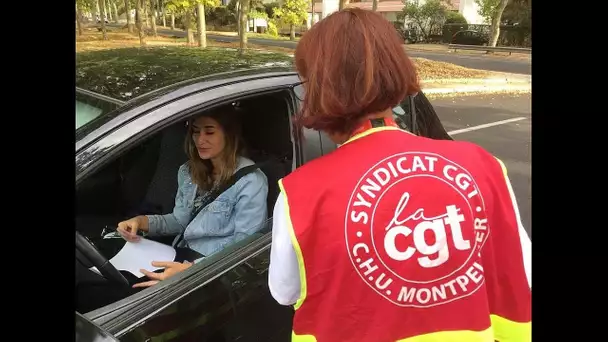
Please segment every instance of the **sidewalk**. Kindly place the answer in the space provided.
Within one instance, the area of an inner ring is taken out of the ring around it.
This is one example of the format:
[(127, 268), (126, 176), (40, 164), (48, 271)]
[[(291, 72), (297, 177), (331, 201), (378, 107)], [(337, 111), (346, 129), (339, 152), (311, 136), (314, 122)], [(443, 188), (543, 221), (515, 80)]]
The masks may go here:
[(422, 81), (422, 88), (425, 94), (438, 94), (461, 93), (472, 93), (515, 92), (531, 92), (531, 87), (532, 79), (531, 75), (526, 75), (503, 73), (493, 73), (490, 77), (482, 79), (442, 79)]
[(476, 56), (486, 58), (508, 59), (515, 60), (531, 60), (531, 54), (515, 53), (509, 54), (505, 52), (495, 52), (491, 54), (488, 54), (484, 51), (475, 51), (459, 50), (455, 52), (453, 50), (449, 49), (447, 44), (404, 44), (406, 51), (429, 52), (433, 52), (446, 54), (450, 54), (467, 55)]

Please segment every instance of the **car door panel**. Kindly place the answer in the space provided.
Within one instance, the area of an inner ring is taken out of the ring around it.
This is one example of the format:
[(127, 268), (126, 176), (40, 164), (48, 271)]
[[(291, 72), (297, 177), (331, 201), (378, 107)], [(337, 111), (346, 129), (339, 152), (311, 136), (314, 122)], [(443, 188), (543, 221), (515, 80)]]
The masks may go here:
[[(270, 232), (252, 241), (248, 241), (236, 251), (222, 251), (218, 253), (218, 260), (210, 263), (206, 270), (209, 280), (203, 285), (192, 291), (194, 284), (176, 284), (165, 292), (160, 292), (151, 299), (147, 299), (129, 308), (105, 317), (99, 312), (91, 314), (101, 325), (124, 341), (230, 341), (243, 338), (243, 333), (239, 333), (237, 327), (242, 326), (243, 318), (241, 314), (247, 308), (255, 308), (260, 299), (267, 299), (269, 292), (267, 286), (267, 275), (269, 260)], [(145, 121), (144, 126), (151, 130), (163, 120), (168, 120), (167, 112), (156, 115), (150, 113), (114, 131), (111, 135), (115, 135), (113, 142), (119, 144), (134, 140), (130, 125)], [(303, 149), (298, 138), (295, 142), (294, 148), (303, 152), (297, 163), (302, 159), (309, 160), (322, 155), (318, 132), (310, 131), (306, 136), (316, 142)], [(277, 310), (285, 308), (273, 302)], [(228, 325), (232, 326), (230, 332), (223, 329)], [(95, 148), (95, 143), (89, 147)]]

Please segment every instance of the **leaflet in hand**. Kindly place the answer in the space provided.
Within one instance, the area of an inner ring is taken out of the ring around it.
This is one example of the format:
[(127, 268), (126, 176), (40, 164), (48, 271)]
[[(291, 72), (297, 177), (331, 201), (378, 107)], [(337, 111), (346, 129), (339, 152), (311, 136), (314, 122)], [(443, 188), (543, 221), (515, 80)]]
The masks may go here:
[[(142, 269), (153, 271), (160, 269), (151, 265), (152, 261), (174, 261), (176, 251), (173, 247), (151, 240), (141, 238), (136, 242), (127, 242), (119, 252), (112, 258), (108, 261), (118, 270), (122, 270), (130, 272), (139, 278), (145, 276), (139, 271)], [(95, 266), (90, 269), (99, 273)]]

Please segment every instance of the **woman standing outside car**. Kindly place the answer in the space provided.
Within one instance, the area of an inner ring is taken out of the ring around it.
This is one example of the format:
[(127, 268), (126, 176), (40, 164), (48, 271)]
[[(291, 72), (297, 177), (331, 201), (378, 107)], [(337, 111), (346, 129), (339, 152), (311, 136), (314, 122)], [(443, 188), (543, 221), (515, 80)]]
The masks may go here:
[(312, 27), (301, 39), (295, 53), (296, 67), (304, 83), (305, 94), (299, 120), (303, 126), (325, 132), (340, 148), (302, 166), (280, 181), (281, 192), (274, 209), (269, 284), (271, 294), (281, 305), (295, 305), (292, 341), (342, 342), (429, 341), (531, 341), (531, 314), (530, 241), (521, 224), (516, 202), (503, 164), (482, 148), (467, 142), (432, 139), (411, 134), (399, 128), (392, 119), (392, 109), (407, 96), (421, 91), (415, 70), (391, 24), (375, 12), (350, 8), (332, 14)]

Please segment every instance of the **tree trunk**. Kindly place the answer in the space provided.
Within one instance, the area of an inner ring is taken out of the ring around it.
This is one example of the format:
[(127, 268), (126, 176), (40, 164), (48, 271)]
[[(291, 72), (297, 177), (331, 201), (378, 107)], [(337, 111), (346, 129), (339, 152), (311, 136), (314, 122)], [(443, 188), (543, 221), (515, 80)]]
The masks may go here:
[(148, 7), (146, 4), (146, 0), (140, 0), (143, 2), (142, 5), (143, 14), (142, 19), (145, 28), (149, 28), (148, 13)]
[(205, 48), (207, 47), (206, 36), (206, 29), (205, 12), (204, 5), (201, 1), (197, 4), (198, 24), (198, 46), (204, 49)]
[(491, 30), (490, 45), (491, 47), (495, 47), (497, 43), (499, 37), (500, 29), (500, 24), (502, 15), (509, 1), (510, 0), (501, 0), (497, 7), (492, 17), (491, 25), (490, 32)]
[(145, 0), (135, 0), (136, 4), (136, 7), (135, 18), (137, 30), (140, 42), (140, 46), (146, 46), (146, 41), (145, 34), (143, 26), (143, 22), (142, 18), (143, 14), (142, 3)]
[(239, 35), (240, 39), (239, 50), (239, 54), (242, 55), (246, 52), (247, 46), (247, 29), (248, 27), (247, 14), (249, 11), (249, 0), (240, 0), (239, 25)]
[(118, 11), (116, 4), (113, 0), (112, 5), (114, 12), (114, 22), (117, 23), (119, 22), (119, 18)]
[(96, 2), (96, 6), (92, 6), (91, 11), (92, 16), (92, 20), (95, 26), (97, 23), (97, 17), (99, 13), (97, 4), (97, 0)]
[(373, 0), (372, 5), (372, 11), (375, 11), (373, 12), (377, 11), (378, 4), (378, 0)]
[(347, 0), (339, 0), (339, 10), (343, 10), (341, 9), (345, 8), (345, 6), (347, 2)]
[(290, 24), (290, 39), (291, 41), (295, 41), (295, 26), (294, 24)]
[(108, 21), (113, 21), (113, 14), (111, 8), (110, 0), (105, 0), (106, 4), (106, 12), (108, 17)]
[(80, 8), (76, 4), (76, 18), (77, 22), (78, 34), (79, 36), (83, 35), (82, 18), (82, 13)]
[(240, 31), (241, 33), (240, 26), (240, 1), (241, 0), (237, 1), (235, 5), (236, 15), (235, 19), (237, 24), (237, 31), (239, 34), (239, 38), (240, 36)]
[(315, 8), (316, 0), (312, 0), (311, 9), (312, 14), (311, 15), (311, 28), (315, 23)]
[(170, 24), (171, 26), (170, 25), (171, 30), (175, 30), (175, 15), (173, 11), (172, 11), (170, 15)]
[(105, 21), (106, 16), (105, 9), (105, 0), (98, 0), (100, 1), (100, 3), (101, 15), (100, 13), (102, 32), (103, 40), (108, 40)]
[(131, 15), (130, 0), (124, 0), (125, 4), (125, 10), (127, 22), (128, 30), (129, 33), (133, 33), (134, 31), (133, 24), (131, 19)]
[(187, 44), (192, 46), (194, 42), (194, 38), (193, 33), (191, 27), (191, 10), (189, 7), (187, 10), (186, 8), (184, 19), (185, 23), (184, 24), (186, 28), (187, 36)]
[(163, 3), (162, 10), (162, 26), (165, 27), (166, 27), (166, 11)]
[(156, 9), (154, 5), (155, 5), (155, 0), (150, 0), (149, 2), (150, 6), (151, 20), (151, 24), (154, 38), (158, 36), (156, 24)]

